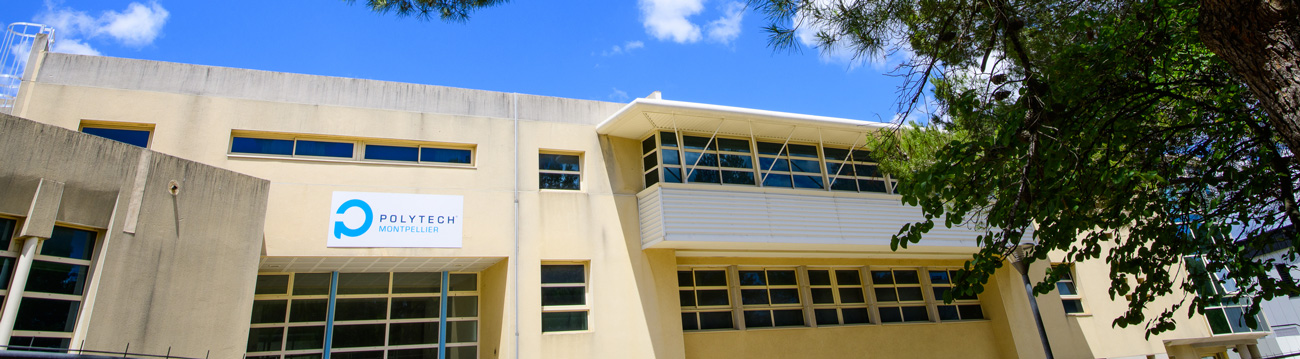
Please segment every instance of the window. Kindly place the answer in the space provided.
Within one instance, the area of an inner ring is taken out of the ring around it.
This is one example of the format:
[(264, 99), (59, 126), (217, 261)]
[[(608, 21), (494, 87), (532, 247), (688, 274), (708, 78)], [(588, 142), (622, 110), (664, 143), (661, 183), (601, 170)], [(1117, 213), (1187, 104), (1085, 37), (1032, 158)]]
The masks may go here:
[[(953, 292), (953, 288), (958, 278), (956, 270), (928, 270), (931, 287), (936, 302), (938, 302), (936, 307), (939, 321), (948, 321), (985, 319), (976, 295), (966, 295)], [(945, 296), (952, 292), (953, 298), (952, 303), (944, 303)]]
[[(1193, 276), (1201, 295), (1215, 297), (1206, 304), (1204, 314), (1211, 328), (1212, 334), (1225, 334), (1268, 331), (1270, 327), (1261, 312), (1253, 315), (1249, 314), (1249, 298), (1239, 297), (1240, 293), (1236, 283), (1223, 272), (1210, 273), (1203, 258), (1196, 256), (1190, 256), (1185, 258), (1189, 276)], [(1253, 326), (1249, 323), (1252, 319), (1256, 322)]]
[(562, 265), (541, 265), (542, 332), (583, 331), (588, 330), (588, 314), (589, 308), (586, 292), (586, 266), (582, 264), (566, 264)]
[(1085, 311), (1073, 277), (1073, 267), (1066, 264), (1053, 266), (1059, 268), (1064, 266), (1063, 273), (1060, 279), (1057, 283), (1057, 288), (1066, 314), (1084, 313)]
[(879, 170), (877, 164), (871, 159), (869, 151), (831, 148), (824, 148), (823, 152), (825, 156), (827, 173), (831, 182), (831, 189), (842, 191), (856, 191), (865, 192), (888, 193), (886, 186), (886, 178)]
[[(437, 357), (440, 332), (445, 332), (448, 358), (476, 358), (478, 337), (478, 292), (477, 275), (472, 273), (449, 273), (447, 283), (443, 283), (443, 273), (339, 273), (335, 282), (331, 273), (260, 274), (257, 278), (247, 349), (247, 358), (318, 357), (323, 353), (331, 287), (336, 292), (331, 355), (353, 358), (380, 358)], [(446, 313), (441, 311), (446, 299)]]
[(678, 270), (679, 293), (682, 310), (683, 330), (734, 329), (733, 313), (729, 296), (728, 271), (724, 268), (698, 268)]
[(872, 270), (871, 273), (875, 297), (878, 304), (879, 319), (882, 323), (926, 321), (930, 320), (917, 269), (894, 269), (892, 270)]
[(745, 327), (750, 328), (792, 326), (804, 326), (804, 320), (795, 268), (787, 269), (742, 269), (738, 271), (740, 291)]
[(353, 141), (305, 137), (300, 137), (289, 134), (245, 134), (239, 130), (232, 136), (230, 154), (246, 154), (312, 158), (327, 158), (331, 159), (422, 164), (457, 165), (469, 165), (473, 163), (473, 150), (469, 148), (446, 147), (430, 145), (402, 144), (393, 141), (375, 140), (357, 140)]
[[(56, 225), (50, 238), (40, 242), (30, 270), (9, 345), (27, 347), (68, 348), (80, 309), (97, 237), (96, 232)], [(17, 221), (0, 218), (0, 261), (0, 273), (5, 274), (0, 280), (0, 304), (8, 294), (8, 290), (13, 278), (9, 277), (18, 259), (22, 243), (11, 240)]]
[(81, 125), (81, 132), (117, 141), (144, 148), (148, 148), (149, 146), (153, 125), (143, 124), (91, 121), (83, 121)]
[(856, 268), (846, 268), (844, 269), (811, 269), (807, 271), (813, 310), (816, 323), (819, 326), (845, 324), (863, 324), (870, 323), (869, 310), (861, 278), (861, 271)]
[(572, 154), (539, 153), (539, 188), (546, 189), (580, 190), (580, 179), (581, 175), (580, 166), (580, 156)]

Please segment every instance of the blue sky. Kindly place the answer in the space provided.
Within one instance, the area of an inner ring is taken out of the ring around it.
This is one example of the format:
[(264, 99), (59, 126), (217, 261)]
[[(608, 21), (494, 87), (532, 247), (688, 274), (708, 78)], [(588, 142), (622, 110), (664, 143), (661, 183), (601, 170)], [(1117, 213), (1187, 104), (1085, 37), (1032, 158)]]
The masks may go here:
[(620, 102), (661, 90), (666, 99), (875, 121), (892, 119), (899, 79), (885, 75), (893, 66), (878, 60), (852, 65), (842, 56), (828, 56), (806, 45), (799, 54), (771, 49), (761, 28), (767, 20), (733, 0), (516, 1), (474, 13), (467, 23), (447, 23), (371, 13), (363, 3), (349, 4), (341, 0), (208, 1), (128, 0), (65, 1), (11, 0), (0, 6), (0, 23), (41, 22), (57, 27), (56, 51), (197, 64), (416, 83), (476, 89)]

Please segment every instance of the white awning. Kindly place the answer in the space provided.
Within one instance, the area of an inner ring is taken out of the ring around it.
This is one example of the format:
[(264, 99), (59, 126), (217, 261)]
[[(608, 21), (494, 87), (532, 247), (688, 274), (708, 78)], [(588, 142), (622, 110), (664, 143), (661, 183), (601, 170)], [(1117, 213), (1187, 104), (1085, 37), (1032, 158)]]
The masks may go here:
[(641, 139), (656, 131), (681, 131), (743, 137), (765, 138), (775, 140), (789, 139), (795, 142), (835, 144), (846, 146), (863, 145), (863, 136), (893, 126), (888, 123), (874, 122), (706, 104), (646, 98), (638, 98), (598, 125), (597, 134), (626, 138)]

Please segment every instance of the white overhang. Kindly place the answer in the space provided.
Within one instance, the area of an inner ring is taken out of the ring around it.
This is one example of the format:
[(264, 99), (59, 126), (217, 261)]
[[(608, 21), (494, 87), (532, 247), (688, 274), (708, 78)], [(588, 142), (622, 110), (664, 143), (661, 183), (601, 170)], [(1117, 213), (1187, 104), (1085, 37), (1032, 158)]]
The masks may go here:
[(274, 257), (262, 256), (259, 266), (259, 272), (326, 272), (330, 271), (351, 272), (439, 272), (443, 271), (460, 272), (477, 272), (482, 271), (504, 259), (500, 257)]
[(639, 97), (596, 126), (598, 134), (624, 138), (641, 139), (656, 131), (679, 131), (781, 140), (810, 143), (823, 143), (850, 146), (862, 145), (863, 135), (890, 127), (890, 123), (874, 122), (726, 106)]

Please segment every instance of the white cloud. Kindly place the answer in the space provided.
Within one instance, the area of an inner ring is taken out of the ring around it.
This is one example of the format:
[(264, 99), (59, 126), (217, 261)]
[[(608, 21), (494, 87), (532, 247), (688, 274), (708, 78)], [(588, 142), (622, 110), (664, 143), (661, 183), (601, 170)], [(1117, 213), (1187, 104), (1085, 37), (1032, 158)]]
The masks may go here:
[(630, 52), (634, 50), (642, 48), (646, 45), (641, 41), (630, 41), (622, 45), (615, 45), (609, 50), (605, 51), (600, 54), (603, 56), (608, 56), (617, 55)]
[(642, 48), (646, 45), (641, 41), (628, 41), (624, 46), (624, 51), (629, 51)]
[(85, 41), (93, 38), (106, 37), (126, 46), (140, 48), (151, 44), (159, 37), (170, 13), (156, 2), (151, 1), (148, 5), (138, 2), (131, 2), (123, 12), (106, 11), (96, 17), (75, 9), (57, 6), (55, 2), (46, 0), (45, 9), (34, 18), (35, 22), (46, 24), (56, 29), (56, 40), (53, 47), (54, 51), (81, 54), (100, 54)]
[(629, 100), (630, 98), (627, 92), (620, 90), (614, 87), (612, 93), (607, 96), (611, 99), (620, 102), (624, 102)]
[(744, 3), (733, 1), (726, 4), (723, 8), (725, 14), (721, 17), (712, 21), (706, 26), (708, 39), (712, 41), (728, 44), (739, 36), (741, 32), (741, 23), (743, 18), (745, 7)]
[(644, 18), (643, 24), (649, 34), (660, 40), (669, 40), (679, 43), (693, 43), (699, 41), (702, 37), (700, 27), (693, 23), (687, 18), (702, 11), (704, 0), (639, 0), (641, 12)]

